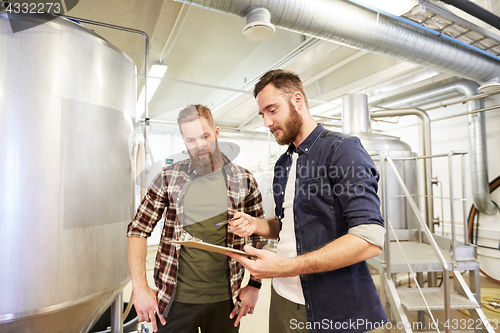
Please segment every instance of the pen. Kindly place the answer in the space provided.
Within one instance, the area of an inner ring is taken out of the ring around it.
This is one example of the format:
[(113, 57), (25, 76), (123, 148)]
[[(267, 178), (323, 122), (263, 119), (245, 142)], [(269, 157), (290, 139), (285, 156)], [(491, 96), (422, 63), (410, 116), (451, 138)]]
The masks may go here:
[(215, 224), (216, 228), (218, 226), (221, 226), (227, 224), (232, 221), (239, 219), (239, 216), (238, 218), (234, 218), (226, 221)]

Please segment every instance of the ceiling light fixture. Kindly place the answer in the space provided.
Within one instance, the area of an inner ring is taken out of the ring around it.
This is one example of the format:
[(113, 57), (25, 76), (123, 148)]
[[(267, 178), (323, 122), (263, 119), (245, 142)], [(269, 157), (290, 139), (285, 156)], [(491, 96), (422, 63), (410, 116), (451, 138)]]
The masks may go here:
[[(162, 78), (163, 78), (167, 70), (168, 66), (164, 64), (160, 63), (154, 63), (150, 69), (148, 75), (148, 96), (147, 103), (149, 103), (158, 88)], [(144, 86), (137, 101), (136, 108), (136, 112), (135, 116), (136, 120), (140, 119), (145, 110), (145, 103), (144, 98), (145, 100)]]
[(259, 7), (260, 8), (255, 8), (248, 12), (246, 16), (246, 23), (247, 23), (243, 29), (243, 33), (245, 37), (253, 41), (263, 41), (271, 38), (274, 34), (275, 30), (275, 26), (270, 22), (271, 16), (269, 11), (265, 8)]

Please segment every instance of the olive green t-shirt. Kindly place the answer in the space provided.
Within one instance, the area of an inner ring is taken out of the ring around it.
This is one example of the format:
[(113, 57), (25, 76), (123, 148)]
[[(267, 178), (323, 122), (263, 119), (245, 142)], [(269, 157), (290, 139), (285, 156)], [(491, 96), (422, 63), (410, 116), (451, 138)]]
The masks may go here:
[[(183, 246), (180, 253), (176, 294), (174, 300), (179, 302), (196, 304), (220, 302), (231, 298), (231, 293), (229, 281), (229, 272), (228, 259), (226, 255)], [(184, 216), (183, 227), (189, 234), (211, 244), (226, 246), (227, 225), (215, 227), (217, 223), (227, 220), (228, 195), (223, 173), (219, 171), (193, 179), (189, 185), (184, 198)]]

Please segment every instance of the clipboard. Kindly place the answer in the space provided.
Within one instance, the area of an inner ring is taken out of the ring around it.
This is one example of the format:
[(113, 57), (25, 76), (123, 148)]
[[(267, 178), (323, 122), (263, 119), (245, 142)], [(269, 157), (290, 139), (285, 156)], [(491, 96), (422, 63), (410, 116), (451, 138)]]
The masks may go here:
[(182, 241), (177, 241), (173, 240), (169, 242), (171, 243), (178, 244), (195, 248), (207, 251), (219, 253), (224, 254), (227, 252), (231, 252), (246, 256), (254, 260), (257, 258), (243, 251), (227, 247), (212, 244), (201, 241), (190, 240)]

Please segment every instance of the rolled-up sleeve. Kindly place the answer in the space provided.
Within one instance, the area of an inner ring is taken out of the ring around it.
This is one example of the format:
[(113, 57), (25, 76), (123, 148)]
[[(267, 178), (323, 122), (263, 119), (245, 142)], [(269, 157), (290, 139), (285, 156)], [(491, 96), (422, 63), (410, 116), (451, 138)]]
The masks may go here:
[(334, 191), (343, 209), (343, 216), (345, 217), (349, 229), (364, 224), (374, 224), (384, 227), (384, 221), (380, 213), (380, 200), (377, 194), (379, 174), (371, 158), (362, 145), (358, 137), (350, 137), (339, 142), (335, 148), (332, 159), (331, 166), (338, 169), (333, 173), (336, 175)]
[(162, 217), (163, 212), (168, 203), (168, 199), (166, 189), (166, 178), (163, 170), (157, 175), (148, 189), (146, 194), (137, 210), (137, 212), (128, 226), (127, 237), (133, 237), (146, 238), (150, 236), (157, 223)]
[(379, 225), (375, 224), (363, 224), (349, 229), (348, 233), (359, 237), (363, 239), (369, 243), (374, 245), (382, 249), (384, 248), (384, 237), (386, 232), (385, 228)]

